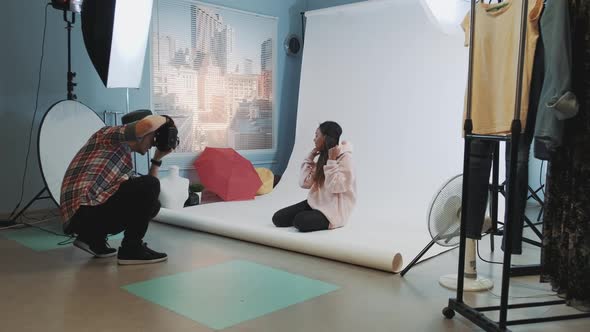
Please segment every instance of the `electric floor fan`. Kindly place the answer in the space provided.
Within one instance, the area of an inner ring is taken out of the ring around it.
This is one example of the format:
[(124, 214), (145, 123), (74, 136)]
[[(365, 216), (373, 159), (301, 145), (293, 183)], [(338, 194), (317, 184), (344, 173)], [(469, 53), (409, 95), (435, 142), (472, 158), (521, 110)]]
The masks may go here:
[[(453, 177), (444, 184), (434, 197), (430, 208), (428, 220), (428, 228), (432, 237), (439, 245), (447, 247), (459, 245), (459, 241), (461, 217), (462, 205), (462, 190), (463, 176), (460, 174)], [(465, 268), (464, 291), (477, 291), (488, 290), (493, 287), (493, 282), (488, 279), (478, 277), (476, 266), (476, 240), (467, 237), (465, 259)], [(443, 287), (456, 290), (457, 286), (457, 273), (440, 277), (439, 282)], [(491, 227), (491, 219), (487, 216), (483, 226), (484, 231)]]

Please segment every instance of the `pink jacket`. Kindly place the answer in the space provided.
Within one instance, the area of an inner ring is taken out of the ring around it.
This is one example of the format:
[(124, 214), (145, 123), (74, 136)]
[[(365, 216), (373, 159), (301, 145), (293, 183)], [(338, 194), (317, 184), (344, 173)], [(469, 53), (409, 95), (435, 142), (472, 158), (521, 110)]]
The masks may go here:
[(356, 181), (352, 161), (352, 147), (350, 143), (343, 142), (339, 145), (341, 153), (336, 160), (328, 160), (324, 168), (325, 179), (324, 185), (320, 187), (314, 181), (313, 177), (315, 173), (316, 164), (311, 156), (307, 157), (302, 164), (299, 185), (305, 189), (310, 189), (307, 200), (309, 205), (314, 209), (318, 210), (326, 216), (330, 223), (330, 229), (341, 227), (345, 225), (355, 205), (356, 199)]

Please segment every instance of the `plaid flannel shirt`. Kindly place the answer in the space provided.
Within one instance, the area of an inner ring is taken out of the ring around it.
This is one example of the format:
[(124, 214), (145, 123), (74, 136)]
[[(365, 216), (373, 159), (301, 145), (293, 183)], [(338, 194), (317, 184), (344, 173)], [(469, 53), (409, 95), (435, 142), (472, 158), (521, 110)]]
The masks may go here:
[(127, 126), (102, 127), (95, 133), (78, 152), (71, 162), (64, 176), (61, 189), (60, 208), (66, 226), (81, 205), (97, 206), (104, 203), (117, 191), (121, 183), (133, 176), (131, 153), (130, 147), (125, 142), (135, 138), (131, 130), (125, 130)]

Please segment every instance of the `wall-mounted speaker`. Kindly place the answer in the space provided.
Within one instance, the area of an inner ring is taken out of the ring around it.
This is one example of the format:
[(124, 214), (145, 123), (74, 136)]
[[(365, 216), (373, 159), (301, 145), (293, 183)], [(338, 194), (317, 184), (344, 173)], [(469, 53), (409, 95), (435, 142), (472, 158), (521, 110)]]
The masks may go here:
[(285, 40), (284, 44), (285, 50), (288, 55), (294, 56), (299, 54), (300, 53), (303, 46), (303, 43), (300, 37), (294, 34), (290, 34)]

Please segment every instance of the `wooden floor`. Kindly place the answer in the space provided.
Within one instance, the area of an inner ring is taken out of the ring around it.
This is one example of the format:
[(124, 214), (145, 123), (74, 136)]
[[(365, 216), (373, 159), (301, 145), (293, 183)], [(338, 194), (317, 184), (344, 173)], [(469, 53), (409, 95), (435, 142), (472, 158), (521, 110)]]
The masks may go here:
[[(116, 258), (92, 259), (86, 253), (69, 245), (50, 250), (36, 251), (2, 236), (7, 231), (0, 231), (0, 331), (213, 331), (210, 327), (124, 290), (123, 286), (156, 278), (201, 270), (236, 260), (253, 263), (339, 286), (336, 290), (228, 327), (222, 331), (334, 331), (344, 332), (375, 331), (479, 331), (477, 327), (459, 315), (449, 321), (440, 312), (454, 293), (438, 285), (439, 276), (456, 272), (457, 249), (418, 265), (404, 277), (318, 258), (160, 224), (152, 222), (146, 240), (152, 248), (167, 252), (171, 258), (165, 263), (136, 266), (117, 266)], [(512, 278), (511, 302), (523, 302), (556, 299), (546, 284), (540, 284), (537, 277)], [(493, 279), (496, 285), (492, 291), (466, 295), (466, 302), (473, 305), (499, 305), (500, 281), (500, 266), (478, 261), (479, 275)], [(514, 331), (588, 331), (589, 319), (527, 325), (510, 327)], [(509, 319), (537, 317), (577, 311), (564, 307), (540, 307), (510, 311)], [(534, 263), (539, 261), (539, 249), (526, 246), (522, 256), (514, 256), (514, 264)], [(494, 255), (490, 255), (489, 240), (485, 237), (480, 243), (481, 254), (485, 259), (501, 260), (502, 251), (497, 249)], [(241, 277), (239, 272), (225, 276), (229, 287), (233, 278)], [(204, 290), (211, 285), (203, 284), (191, 288)], [(110, 241), (114, 248), (121, 242), (119, 238)], [(224, 289), (219, 289), (219, 296), (224, 296)], [(223, 305), (218, 310), (227, 310)]]

